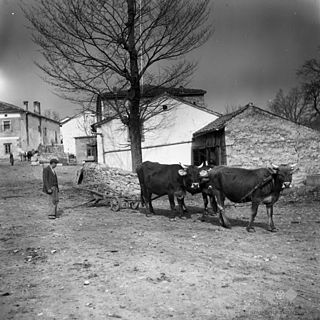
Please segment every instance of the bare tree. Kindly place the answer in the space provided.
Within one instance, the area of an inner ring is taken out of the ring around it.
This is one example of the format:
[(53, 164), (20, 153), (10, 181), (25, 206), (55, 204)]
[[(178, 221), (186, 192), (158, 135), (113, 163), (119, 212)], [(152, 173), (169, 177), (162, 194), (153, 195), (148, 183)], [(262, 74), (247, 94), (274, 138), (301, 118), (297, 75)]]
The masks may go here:
[(244, 107), (240, 105), (229, 105), (229, 104), (225, 106), (224, 114), (229, 114), (239, 110), (240, 109)]
[(47, 108), (44, 112), (44, 116), (48, 118), (52, 119), (56, 121), (60, 121), (60, 116), (58, 112), (48, 109)]
[(314, 117), (314, 113), (313, 113), (305, 99), (303, 91), (298, 88), (292, 88), (286, 96), (281, 88), (279, 91), (278, 91), (274, 99), (270, 102), (268, 106), (270, 110), (274, 113), (292, 121), (296, 123), (303, 124), (307, 125), (310, 124)]
[(100, 97), (105, 91), (112, 91), (114, 87), (128, 92), (126, 104), (114, 104), (113, 113), (128, 127), (131, 142), (132, 164), (133, 169), (142, 161), (141, 142), (141, 130), (144, 120), (142, 116), (147, 105), (140, 102), (147, 84), (172, 87), (186, 84), (188, 80), (195, 70), (196, 63), (185, 61), (185, 55), (204, 44), (212, 34), (212, 27), (208, 20), (209, 8), (209, 0), (108, 0), (49, 0), (40, 0), (36, 6), (24, 11), (34, 30), (33, 41), (40, 46), (44, 61), (36, 63), (46, 76), (45, 80), (57, 88), (63, 96), (76, 101), (89, 101), (93, 95)]
[[(306, 102), (311, 106), (316, 114), (320, 117), (320, 60), (314, 59), (310, 59), (312, 60), (307, 60), (297, 72), (298, 77), (302, 80), (302, 88)], [(319, 51), (320, 53), (320, 48)]]

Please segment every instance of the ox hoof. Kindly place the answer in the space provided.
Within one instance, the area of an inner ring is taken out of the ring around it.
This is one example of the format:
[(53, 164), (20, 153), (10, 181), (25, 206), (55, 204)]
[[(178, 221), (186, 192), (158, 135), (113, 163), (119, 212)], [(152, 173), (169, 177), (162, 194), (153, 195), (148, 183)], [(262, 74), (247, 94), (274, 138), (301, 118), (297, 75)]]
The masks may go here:
[(255, 231), (254, 227), (246, 227), (247, 232), (255, 232)]
[(277, 232), (277, 228), (273, 227), (274, 228), (269, 227), (266, 229), (270, 232)]

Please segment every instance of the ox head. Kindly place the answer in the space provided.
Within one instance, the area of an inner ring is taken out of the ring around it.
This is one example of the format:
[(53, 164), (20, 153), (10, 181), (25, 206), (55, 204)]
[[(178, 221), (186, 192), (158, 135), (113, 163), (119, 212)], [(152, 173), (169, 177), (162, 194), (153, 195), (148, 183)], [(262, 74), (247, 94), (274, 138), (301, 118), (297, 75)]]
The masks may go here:
[(282, 164), (278, 166), (279, 165), (272, 164), (272, 166), (270, 169), (273, 174), (277, 175), (277, 177), (282, 184), (282, 188), (290, 188), (292, 185), (292, 175), (297, 169), (296, 164), (292, 165), (286, 165)]
[(185, 178), (185, 185), (187, 188), (191, 193), (195, 193), (199, 191), (200, 190), (199, 177), (199, 170), (203, 167), (203, 163), (199, 166), (190, 165), (188, 166), (181, 164), (180, 164), (182, 168), (178, 172), (180, 176), (184, 176)]

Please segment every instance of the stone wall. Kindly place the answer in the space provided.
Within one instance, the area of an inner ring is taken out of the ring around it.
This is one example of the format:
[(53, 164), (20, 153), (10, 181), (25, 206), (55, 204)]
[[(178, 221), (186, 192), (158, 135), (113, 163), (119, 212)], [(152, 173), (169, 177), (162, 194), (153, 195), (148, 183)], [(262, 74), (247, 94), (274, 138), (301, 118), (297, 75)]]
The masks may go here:
[(256, 107), (250, 107), (238, 115), (228, 122), (225, 129), (227, 160), (227, 165), (251, 168), (268, 166), (272, 163), (277, 164), (298, 164), (298, 168), (293, 177), (293, 184), (297, 186), (304, 184), (308, 175), (320, 174), (320, 132), (310, 129), (306, 127), (281, 118)]

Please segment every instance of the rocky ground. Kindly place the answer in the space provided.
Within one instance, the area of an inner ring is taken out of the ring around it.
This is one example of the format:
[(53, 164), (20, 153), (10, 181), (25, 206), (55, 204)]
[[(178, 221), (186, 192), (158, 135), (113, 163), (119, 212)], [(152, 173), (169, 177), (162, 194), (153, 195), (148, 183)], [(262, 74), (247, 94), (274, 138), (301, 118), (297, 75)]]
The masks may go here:
[(250, 207), (246, 206), (228, 206), (227, 211), (233, 225), (231, 231), (219, 227), (216, 216), (204, 222), (199, 221), (202, 205), (201, 196), (188, 196), (186, 203), (190, 207), (191, 219), (170, 221), (168, 217), (169, 203), (163, 198), (155, 201), (154, 205), (157, 215), (147, 218), (142, 210), (123, 209), (118, 212), (111, 211), (109, 206), (90, 207), (83, 204), (92, 198), (88, 193), (74, 188), (73, 184), (78, 167), (74, 166), (57, 168), (61, 189), (61, 218), (54, 220), (47, 219), (47, 198), (41, 191), (42, 167), (18, 162), (12, 167), (5, 162), (0, 163), (0, 319), (125, 319), (129, 320), (170, 319), (188, 320), (243, 319), (320, 319), (319, 267), (320, 199), (316, 197), (299, 200), (284, 196), (275, 206), (275, 223), (279, 230), (276, 234), (266, 231), (267, 218), (264, 208), (260, 208), (256, 221), (256, 233), (247, 233), (245, 229), (249, 216)]

